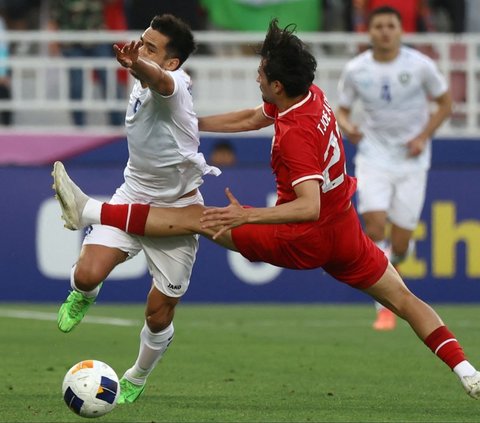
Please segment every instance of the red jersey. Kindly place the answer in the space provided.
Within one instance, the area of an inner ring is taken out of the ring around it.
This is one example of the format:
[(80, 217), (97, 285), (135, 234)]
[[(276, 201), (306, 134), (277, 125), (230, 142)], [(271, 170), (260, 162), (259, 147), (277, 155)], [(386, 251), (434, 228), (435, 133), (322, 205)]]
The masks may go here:
[(388, 263), (384, 254), (363, 232), (357, 214), (350, 201), (356, 187), (356, 180), (346, 174), (344, 149), (334, 114), (321, 90), (313, 84), (306, 97), (285, 111), (279, 112), (276, 106), (265, 103), (263, 109), (265, 115), (275, 119), (275, 134), (272, 145), (271, 165), (276, 178), (278, 199), (277, 204), (293, 201), (296, 197), (294, 187), (306, 180), (318, 180), (321, 185), (320, 196), (320, 218), (316, 221), (275, 224), (246, 224), (232, 229), (232, 238), (236, 248), (243, 256), (252, 261), (262, 261), (281, 267), (297, 269), (310, 269), (320, 267), (337, 279), (358, 288), (366, 288), (377, 282), (384, 273)]
[(265, 115), (275, 119), (275, 135), (272, 143), (271, 166), (276, 177), (277, 193), (278, 199), (276, 205), (292, 201), (296, 198), (294, 187), (298, 184), (307, 180), (318, 180), (321, 184), (319, 224), (322, 224), (347, 208), (356, 188), (356, 180), (346, 173), (345, 155), (341, 135), (333, 112), (323, 92), (317, 86), (312, 85), (306, 97), (285, 111), (279, 112), (275, 105), (264, 102), (263, 109)]

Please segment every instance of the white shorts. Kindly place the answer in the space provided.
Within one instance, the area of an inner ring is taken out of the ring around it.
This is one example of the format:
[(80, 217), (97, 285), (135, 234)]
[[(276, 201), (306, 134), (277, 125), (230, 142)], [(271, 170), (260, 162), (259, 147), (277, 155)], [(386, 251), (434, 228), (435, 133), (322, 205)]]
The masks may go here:
[[(99, 225), (92, 225), (88, 230), (82, 245), (96, 244), (119, 249), (127, 253), (129, 259), (143, 250), (146, 257), (149, 272), (153, 279), (153, 283), (158, 290), (169, 297), (180, 297), (187, 291), (199, 243), (199, 235), (193, 235), (166, 237), (144, 237), (128, 234), (114, 227)], [(170, 203), (167, 207), (181, 207), (194, 204), (203, 204), (203, 198), (199, 191), (197, 195), (180, 199), (174, 203)], [(117, 192), (109, 202), (113, 204), (120, 204), (129, 202)]]
[(414, 230), (418, 223), (424, 204), (427, 180), (427, 171), (423, 169), (419, 171), (406, 173), (398, 172), (395, 173), (376, 169), (363, 162), (359, 163), (357, 161), (355, 169), (358, 184), (357, 189), (358, 211), (361, 215), (366, 212), (381, 211), (385, 211), (391, 223), (408, 230)]

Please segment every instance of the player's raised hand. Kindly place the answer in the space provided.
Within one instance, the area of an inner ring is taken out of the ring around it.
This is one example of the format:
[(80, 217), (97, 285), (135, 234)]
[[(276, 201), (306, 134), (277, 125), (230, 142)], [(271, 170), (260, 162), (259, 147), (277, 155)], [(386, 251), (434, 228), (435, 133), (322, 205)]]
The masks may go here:
[(132, 41), (126, 44), (121, 48), (116, 44), (113, 45), (113, 48), (116, 55), (117, 60), (122, 66), (126, 68), (130, 68), (137, 62), (139, 55), (139, 50), (142, 45), (142, 41), (138, 40), (136, 41)]
[(213, 239), (215, 239), (227, 231), (235, 227), (242, 225), (248, 221), (248, 210), (241, 205), (231, 192), (229, 188), (225, 188), (225, 193), (230, 203), (228, 206), (221, 208), (208, 208), (203, 212), (203, 216), (200, 220), (203, 229), (218, 227), (221, 228), (214, 234)]

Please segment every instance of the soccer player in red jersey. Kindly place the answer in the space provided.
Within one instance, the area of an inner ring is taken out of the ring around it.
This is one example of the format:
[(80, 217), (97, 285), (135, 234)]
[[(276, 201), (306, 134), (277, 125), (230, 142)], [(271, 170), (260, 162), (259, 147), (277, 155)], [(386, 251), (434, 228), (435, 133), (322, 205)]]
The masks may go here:
[(199, 204), (176, 208), (158, 208), (143, 204), (112, 205), (100, 202), (89, 197), (71, 180), (60, 161), (53, 166), (54, 186), (67, 228), (74, 230), (93, 223), (113, 226), (137, 235), (168, 236), (200, 234), (229, 249), (239, 252), (251, 261), (262, 261), (286, 268), (301, 269), (322, 268), (336, 279), (368, 294), (407, 321), (420, 339), (455, 372), (468, 394), (474, 398), (480, 398), (480, 374), (466, 359), (460, 344), (433, 309), (409, 291), (400, 276), (381, 251), (363, 232), (357, 213), (350, 202), (355, 189), (355, 179), (346, 174), (344, 149), (334, 114), (322, 91), (312, 84), (316, 67), (316, 61), (290, 27), (281, 30), (273, 19), (260, 52), (261, 59), (257, 78), (264, 102), (263, 107), (207, 117), (199, 118), (199, 129), (209, 131), (234, 132), (258, 129), (273, 123), (275, 127), (271, 163), (276, 178), (278, 198), (275, 207), (253, 208), (243, 207), (227, 188), (226, 193), (230, 203), (227, 207), (206, 207)]

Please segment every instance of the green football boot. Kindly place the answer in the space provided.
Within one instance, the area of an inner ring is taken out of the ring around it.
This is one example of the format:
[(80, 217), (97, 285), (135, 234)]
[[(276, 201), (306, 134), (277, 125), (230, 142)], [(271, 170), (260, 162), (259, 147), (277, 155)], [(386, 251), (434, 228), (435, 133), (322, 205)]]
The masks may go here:
[(77, 291), (71, 291), (71, 292), (59, 310), (57, 318), (58, 328), (63, 332), (67, 333), (74, 329), (82, 320), (89, 308), (95, 301), (96, 297), (87, 297)]
[(145, 388), (145, 384), (143, 385), (136, 385), (129, 381), (123, 376), (120, 381), (120, 395), (117, 401), (118, 404), (122, 404), (131, 403), (135, 402), (140, 396), (143, 392)]

